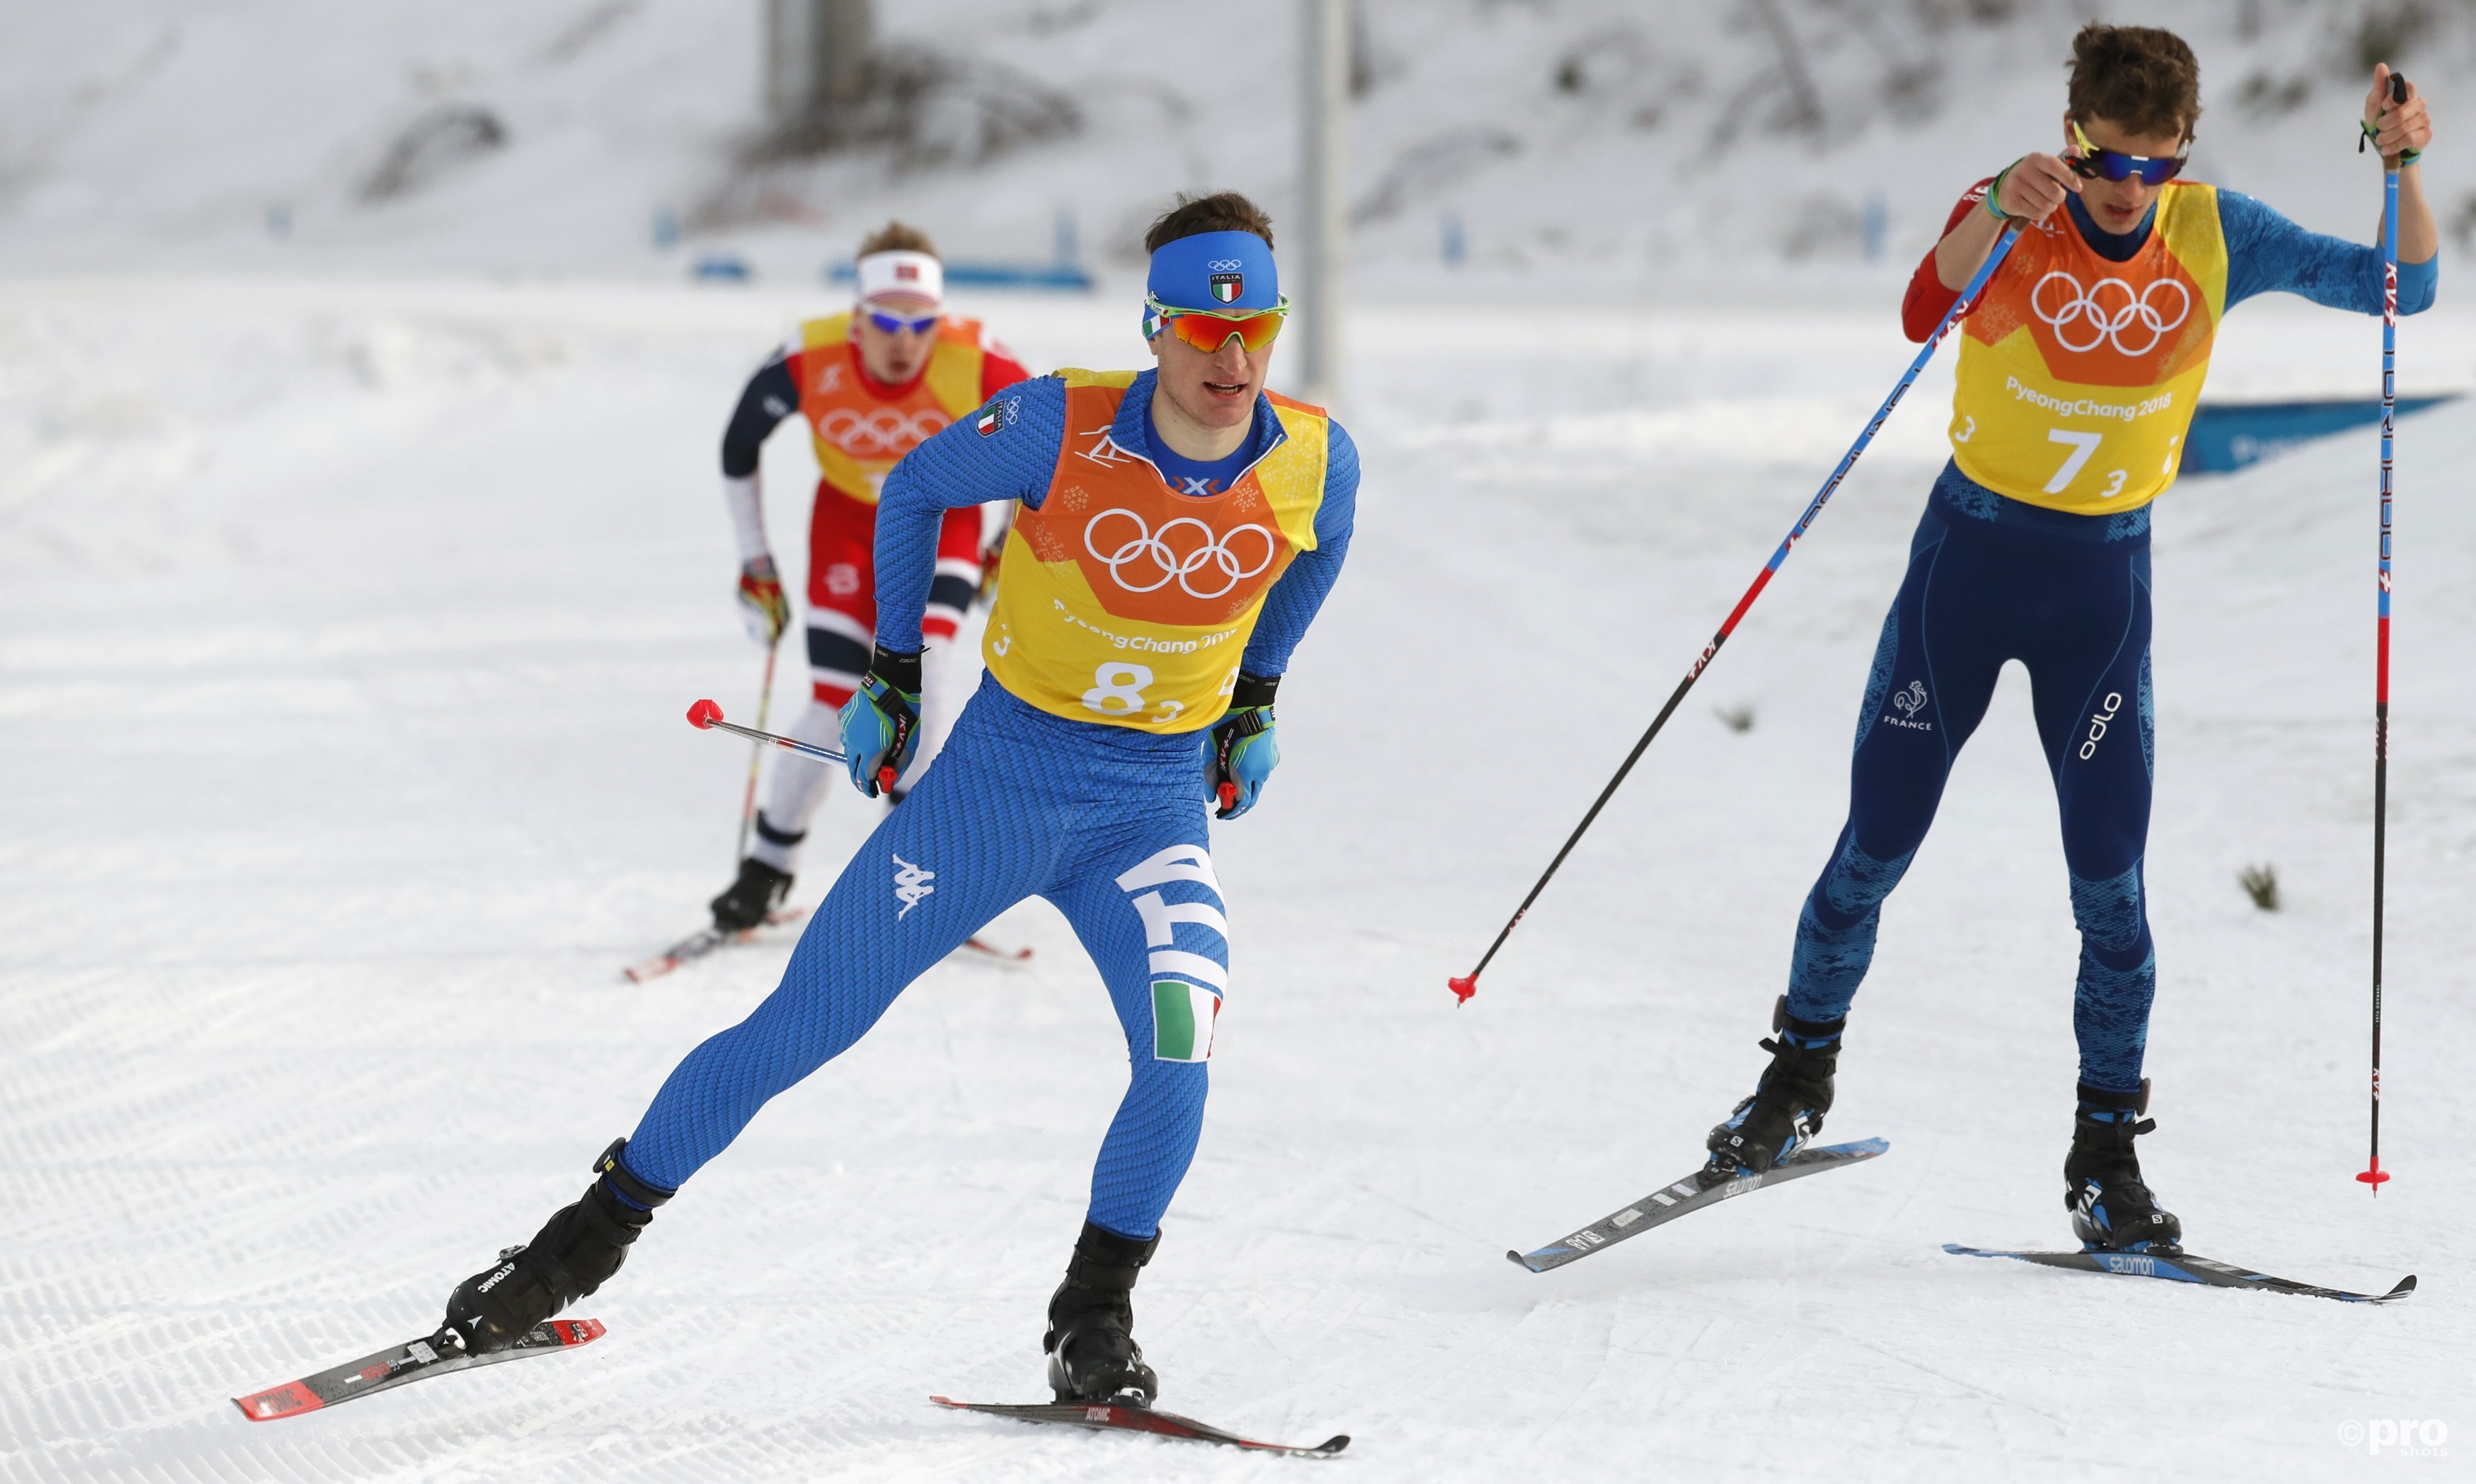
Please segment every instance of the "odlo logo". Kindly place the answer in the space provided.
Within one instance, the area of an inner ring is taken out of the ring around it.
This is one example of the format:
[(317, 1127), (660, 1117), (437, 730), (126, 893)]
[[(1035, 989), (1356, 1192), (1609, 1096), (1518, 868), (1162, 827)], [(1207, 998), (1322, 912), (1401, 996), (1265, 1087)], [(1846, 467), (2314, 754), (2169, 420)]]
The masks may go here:
[(2119, 710), (2123, 699), (2118, 692), (2110, 692), (2105, 698), (2099, 710), (2092, 714), (2087, 738), (2079, 748), (2079, 756), (2085, 760), (2092, 757), (2098, 744), (2106, 734), (2109, 726)]

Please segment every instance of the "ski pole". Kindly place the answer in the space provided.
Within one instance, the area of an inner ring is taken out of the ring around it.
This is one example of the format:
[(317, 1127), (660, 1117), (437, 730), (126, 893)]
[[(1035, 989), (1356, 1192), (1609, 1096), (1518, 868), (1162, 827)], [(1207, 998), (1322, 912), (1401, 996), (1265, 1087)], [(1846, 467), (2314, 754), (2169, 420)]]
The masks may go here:
[[(748, 857), (750, 836), (754, 820), (763, 743), (753, 744), (734, 864)], [(757, 716), (757, 729), (761, 731), (767, 722), (779, 646), (779, 635), (777, 643), (769, 646), (764, 667)]]
[(769, 744), (808, 756), (839, 763), (847, 761), (844, 754), (760, 730), (738, 726), (725, 721), (719, 705), (708, 699), (695, 702), (685, 715), (689, 723), (700, 730), (716, 729), (750, 738), (758, 745)]
[(2009, 224), (1888, 396), (1692, 665), (1688, 672), (1470, 974), (1448, 980), (1459, 1005), (1475, 995), (1478, 978), (1659, 732), (1814, 521), (1958, 320), (1964, 315), (2017, 242), (2019, 227)]
[[(2380, 453), (2380, 527), (2378, 556), (2371, 972), (2369, 1143), (2368, 1168), (2355, 1176), (2377, 1197), (2381, 1185), (2391, 1176), (2379, 1164), (2386, 838), (2387, 743), (2389, 680), (2394, 382), (2398, 260), (2397, 251), (2399, 163), (2386, 161), (2382, 247), (2384, 270), (2382, 404)], [(2394, 105), (2403, 105), (2409, 97), (2404, 75), (2391, 73), (2389, 94)]]

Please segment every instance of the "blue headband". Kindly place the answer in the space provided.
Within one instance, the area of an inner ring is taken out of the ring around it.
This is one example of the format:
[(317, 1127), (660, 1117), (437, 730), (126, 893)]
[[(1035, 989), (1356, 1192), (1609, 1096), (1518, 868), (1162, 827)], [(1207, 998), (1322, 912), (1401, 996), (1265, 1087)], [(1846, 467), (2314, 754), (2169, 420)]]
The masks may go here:
[(1148, 292), (1167, 307), (1218, 312), (1271, 309), (1278, 306), (1280, 294), (1273, 249), (1260, 237), (1250, 232), (1226, 231), (1191, 235), (1165, 244), (1151, 255)]

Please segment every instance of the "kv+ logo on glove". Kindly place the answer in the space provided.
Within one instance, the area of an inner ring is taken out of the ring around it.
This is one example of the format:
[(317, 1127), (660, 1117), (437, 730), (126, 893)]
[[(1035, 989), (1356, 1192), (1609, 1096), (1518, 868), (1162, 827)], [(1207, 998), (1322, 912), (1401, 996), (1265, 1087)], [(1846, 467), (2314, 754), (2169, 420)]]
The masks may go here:
[(853, 783), (868, 798), (891, 790), (911, 761), (917, 747), (921, 703), (923, 654), (891, 652), (880, 645), (875, 648), (870, 667), (860, 686), (839, 712), (840, 738)]

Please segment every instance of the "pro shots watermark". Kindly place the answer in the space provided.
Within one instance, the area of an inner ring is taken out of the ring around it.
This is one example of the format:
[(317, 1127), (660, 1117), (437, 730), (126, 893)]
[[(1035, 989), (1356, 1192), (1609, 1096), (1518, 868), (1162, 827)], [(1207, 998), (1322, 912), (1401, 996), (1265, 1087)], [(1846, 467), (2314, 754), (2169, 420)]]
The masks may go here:
[(2367, 1420), (2349, 1419), (2339, 1423), (2338, 1434), (2340, 1442), (2351, 1448), (2362, 1445), (2372, 1456), (2440, 1458), (2446, 1456), (2449, 1429), (2444, 1420), (2376, 1418)]

